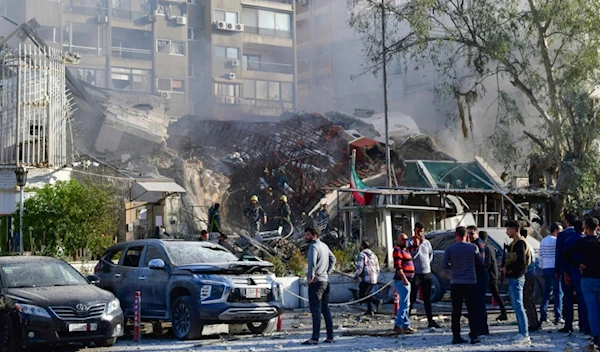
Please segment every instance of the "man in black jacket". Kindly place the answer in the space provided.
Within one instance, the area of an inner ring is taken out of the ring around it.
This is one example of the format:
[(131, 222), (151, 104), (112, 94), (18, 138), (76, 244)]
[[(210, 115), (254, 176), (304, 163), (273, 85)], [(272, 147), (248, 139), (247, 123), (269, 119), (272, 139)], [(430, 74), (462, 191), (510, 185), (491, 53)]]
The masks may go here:
[(486, 242), (490, 255), (489, 254), (490, 263), (488, 269), (490, 281), (488, 287), (490, 292), (492, 296), (496, 301), (501, 311), (500, 315), (495, 319), (499, 321), (504, 321), (508, 320), (506, 309), (503, 299), (499, 293), (498, 284), (498, 280), (499, 276), (496, 255), (496, 250), (494, 247), (494, 245), (487, 241), (488, 234), (484, 231), (479, 231), (479, 235), (482, 240)]
[(524, 239), (520, 236), (520, 226), (518, 222), (512, 220), (506, 222), (506, 234), (513, 240), (509, 247), (505, 263), (505, 267), (501, 269), (506, 278), (508, 278), (509, 292), (513, 308), (516, 316), (519, 329), (519, 334), (514, 338), (514, 342), (525, 344), (530, 343), (528, 328), (528, 321), (524, 307), (523, 296), (523, 292), (525, 281), (525, 275), (529, 264), (531, 260), (531, 255), (530, 250)]

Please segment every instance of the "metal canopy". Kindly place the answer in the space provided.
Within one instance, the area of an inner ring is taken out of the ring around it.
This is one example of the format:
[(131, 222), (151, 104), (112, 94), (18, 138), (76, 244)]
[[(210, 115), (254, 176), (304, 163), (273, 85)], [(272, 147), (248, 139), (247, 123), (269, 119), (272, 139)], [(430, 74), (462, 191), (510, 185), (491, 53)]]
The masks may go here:
[(185, 189), (183, 188), (174, 181), (169, 179), (157, 180), (136, 180), (132, 188), (132, 194), (131, 201), (142, 202), (157, 203), (169, 196), (176, 193), (186, 193)]

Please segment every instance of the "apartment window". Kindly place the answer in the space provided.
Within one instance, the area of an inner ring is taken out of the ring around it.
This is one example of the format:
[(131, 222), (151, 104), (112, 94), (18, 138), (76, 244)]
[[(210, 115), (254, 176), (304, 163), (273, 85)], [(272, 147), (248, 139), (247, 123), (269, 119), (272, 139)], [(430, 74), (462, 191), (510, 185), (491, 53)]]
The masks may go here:
[(113, 88), (119, 90), (138, 91), (143, 92), (152, 91), (152, 75), (151, 71), (145, 70), (134, 69), (113, 67), (111, 71), (111, 80)]
[(243, 8), (242, 17), (246, 32), (265, 35), (290, 38), (292, 35), (291, 14), (250, 8)]
[(79, 79), (93, 86), (102, 88), (106, 88), (105, 75), (105, 70), (99, 70), (83, 68), (71, 68), (72, 71), (75, 71)]
[(244, 80), (244, 98), (260, 100), (282, 101), (292, 101), (292, 83), (270, 81), (250, 80)]
[(156, 81), (157, 79), (156, 86), (158, 91), (184, 92), (184, 88), (185, 84), (184, 80), (177, 79), (171, 78), (163, 78), (157, 77)]
[(224, 21), (230, 23), (239, 23), (238, 18), (238, 12), (221, 10), (215, 10), (214, 13), (214, 20), (217, 21)]
[(104, 51), (106, 46), (106, 32), (104, 26), (92, 25), (73, 23), (66, 23), (63, 29), (63, 47), (66, 51), (77, 52), (82, 54), (99, 56), (104, 55)]
[(240, 84), (220, 83), (215, 82), (214, 85), (214, 95), (217, 96), (222, 96), (239, 97), (240, 95)]
[(187, 3), (190, 4), (196, 4), (197, 2), (197, 0), (187, 0)]
[(153, 48), (153, 37), (151, 32), (146, 31), (113, 27), (111, 31), (112, 33), (112, 56), (126, 59), (141, 60), (152, 60), (153, 58), (152, 52)]
[(298, 81), (298, 88), (300, 89), (304, 89), (309, 88), (311, 84), (310, 79), (303, 79)]
[(329, 18), (329, 14), (324, 14), (315, 17), (315, 25), (318, 26), (322, 26), (327, 24), (330, 22)]
[(195, 40), (195, 28), (188, 28), (188, 40), (192, 40), (191, 41)]
[(221, 58), (235, 59), (239, 59), (239, 49), (237, 48), (231, 47), (215, 46), (215, 56)]
[(185, 41), (178, 41), (161, 39), (157, 39), (157, 52), (160, 53), (172, 55), (185, 55)]
[(60, 29), (57, 27), (41, 27), (37, 29), (36, 30), (37, 34), (47, 43), (60, 43)]
[(260, 56), (252, 55), (243, 55), (243, 69), (246, 70), (259, 70), (260, 68)]

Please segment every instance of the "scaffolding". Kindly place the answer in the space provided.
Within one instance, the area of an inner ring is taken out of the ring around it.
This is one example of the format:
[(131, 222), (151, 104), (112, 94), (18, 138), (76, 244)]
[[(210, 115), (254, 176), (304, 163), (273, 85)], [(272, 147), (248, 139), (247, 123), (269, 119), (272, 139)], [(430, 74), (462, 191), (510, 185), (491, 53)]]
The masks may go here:
[(68, 95), (65, 78), (65, 61), (63, 53), (58, 49), (21, 44), (15, 49), (4, 47), (0, 54), (0, 165), (22, 165), (36, 167), (59, 167), (67, 164), (67, 144), (68, 122), (71, 117), (73, 101)]

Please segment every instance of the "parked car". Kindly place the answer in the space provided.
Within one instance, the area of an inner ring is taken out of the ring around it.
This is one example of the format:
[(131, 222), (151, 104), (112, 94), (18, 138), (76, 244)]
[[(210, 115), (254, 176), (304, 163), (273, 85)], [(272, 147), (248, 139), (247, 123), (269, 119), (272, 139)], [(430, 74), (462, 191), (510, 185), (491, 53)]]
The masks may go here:
[(194, 339), (200, 337), (204, 325), (217, 324), (246, 324), (253, 333), (271, 332), (275, 329), (277, 320), (283, 309), (282, 297), (283, 293), (282, 288), (275, 280), (275, 276), (268, 271), (273, 265), (268, 262), (260, 260), (241, 260), (220, 245), (204, 241), (197, 242), (172, 240), (147, 239), (118, 244), (108, 249), (102, 257), (95, 269), (96, 275), (100, 276), (100, 287), (113, 292), (121, 301), (122, 308), (126, 317), (134, 317), (134, 295), (136, 291), (141, 291), (141, 319), (145, 321), (171, 321), (174, 334), (180, 339)]
[(106, 347), (113, 345), (118, 337), (123, 335), (123, 316), (119, 300), (111, 293), (101, 289), (90, 283), (98, 279), (91, 276), (86, 279), (79, 272), (66, 262), (55, 258), (27, 256), (9, 256), (0, 258), (0, 350), (9, 352), (20, 351), (23, 347), (80, 343)]
[[(430, 241), (434, 250), (434, 260), (432, 264), (432, 301), (437, 302), (441, 300), (444, 294), (450, 290), (450, 269), (446, 269), (442, 267), (442, 262), (445, 249), (450, 245), (456, 242), (454, 235), (454, 230), (440, 230), (428, 233), (425, 237)], [(505, 228), (480, 228), (479, 231), (486, 231), (488, 234), (488, 243), (494, 246), (496, 252), (496, 256), (498, 268), (501, 268), (504, 250), (504, 246), (509, 244), (512, 240), (507, 236)], [(533, 248), (537, 258), (539, 258), (540, 241), (528, 235), (526, 239), (528, 243)], [(538, 268), (536, 271), (538, 285), (536, 287), (536, 296), (539, 296), (543, 284), (542, 271)], [(499, 290), (501, 295), (506, 295), (508, 292), (508, 280), (499, 281)]]

